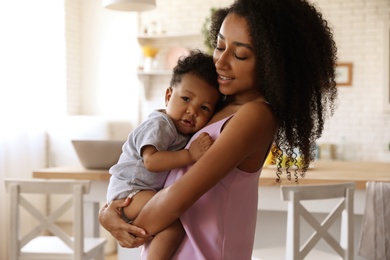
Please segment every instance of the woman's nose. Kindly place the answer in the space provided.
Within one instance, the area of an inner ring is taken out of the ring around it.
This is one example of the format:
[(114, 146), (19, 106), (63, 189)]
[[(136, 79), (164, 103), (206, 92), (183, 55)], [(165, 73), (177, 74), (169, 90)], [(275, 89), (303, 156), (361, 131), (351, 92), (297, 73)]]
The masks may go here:
[(228, 59), (226, 51), (218, 54), (214, 53), (214, 61), (216, 69), (223, 69), (227, 68), (228, 64)]

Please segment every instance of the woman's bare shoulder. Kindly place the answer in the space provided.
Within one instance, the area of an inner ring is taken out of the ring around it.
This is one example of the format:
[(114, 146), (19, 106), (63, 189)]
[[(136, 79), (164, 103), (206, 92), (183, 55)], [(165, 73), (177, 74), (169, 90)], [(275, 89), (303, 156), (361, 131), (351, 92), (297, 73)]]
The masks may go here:
[(220, 139), (234, 139), (236, 140), (241, 139), (241, 144), (245, 143), (248, 145), (253, 145), (250, 140), (257, 139), (260, 132), (264, 138), (268, 137), (272, 138), (275, 132), (277, 127), (276, 118), (269, 104), (263, 101), (252, 101), (241, 105), (234, 115), (225, 125), (220, 137)]
[(248, 118), (248, 120), (258, 119), (269, 121), (267, 120), (275, 121), (275, 116), (273, 112), (272, 107), (267, 102), (263, 101), (252, 101), (244, 104), (240, 107), (236, 113), (236, 116), (241, 117)]

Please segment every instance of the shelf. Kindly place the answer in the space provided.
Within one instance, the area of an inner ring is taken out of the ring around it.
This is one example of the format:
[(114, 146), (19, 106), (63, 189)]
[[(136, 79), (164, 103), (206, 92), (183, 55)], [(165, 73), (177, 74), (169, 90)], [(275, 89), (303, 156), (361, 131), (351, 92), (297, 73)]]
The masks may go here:
[[(173, 74), (173, 69), (166, 69), (172, 67), (171, 60), (179, 54), (182, 56), (179, 46), (186, 49), (198, 42), (200, 45), (202, 33), (198, 32), (186, 32), (182, 33), (178, 32), (170, 32), (168, 33), (145, 34), (141, 33), (136, 36), (140, 47), (150, 45), (158, 47), (161, 52), (161, 57), (156, 58), (161, 64), (165, 61), (166, 65), (165, 67), (159, 66), (149, 66), (149, 60), (146, 65), (144, 60), (143, 66), (139, 66), (137, 72), (137, 76), (140, 82), (141, 88), (139, 93), (140, 97), (140, 100), (148, 100), (155, 91), (153, 87), (157, 86), (162, 88), (170, 83), (166, 83)], [(142, 112), (140, 112), (139, 118), (143, 118)], [(144, 110), (141, 106), (138, 111), (143, 111)], [(163, 80), (164, 84), (160, 84), (161, 80)], [(148, 69), (150, 68), (157, 68), (155, 69)], [(173, 52), (170, 52), (172, 48)], [(142, 68), (148, 68), (145, 70)], [(142, 102), (140, 102), (140, 107)]]
[(201, 36), (201, 33), (195, 32), (191, 32), (189, 33), (175, 33), (157, 34), (140, 34), (136, 37), (139, 39), (157, 39), (170, 38), (189, 37), (197, 36)]

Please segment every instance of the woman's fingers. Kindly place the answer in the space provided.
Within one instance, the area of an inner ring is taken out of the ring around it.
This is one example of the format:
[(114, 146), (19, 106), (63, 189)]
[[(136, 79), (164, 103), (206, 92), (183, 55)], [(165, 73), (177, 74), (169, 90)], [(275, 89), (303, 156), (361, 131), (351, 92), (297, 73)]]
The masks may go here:
[(105, 229), (109, 231), (122, 247), (131, 248), (138, 247), (143, 244), (150, 239), (147, 235), (145, 230), (141, 228), (127, 223), (122, 219), (121, 214), (121, 208), (126, 206), (130, 203), (130, 199), (122, 199), (120, 200), (116, 200), (112, 202), (108, 205), (104, 205), (99, 212), (98, 218), (100, 223)]
[(120, 216), (121, 214), (121, 208), (128, 206), (130, 204), (131, 200), (130, 198), (126, 198), (126, 199), (115, 200), (110, 203), (109, 207), (112, 207)]
[(144, 230), (140, 228), (127, 223), (122, 220), (121, 223), (120, 227), (112, 231), (111, 233), (118, 242), (120, 246), (127, 248), (133, 248), (138, 247), (142, 245), (147, 241), (150, 239), (148, 238), (143, 238), (138, 236), (144, 236), (145, 232)]

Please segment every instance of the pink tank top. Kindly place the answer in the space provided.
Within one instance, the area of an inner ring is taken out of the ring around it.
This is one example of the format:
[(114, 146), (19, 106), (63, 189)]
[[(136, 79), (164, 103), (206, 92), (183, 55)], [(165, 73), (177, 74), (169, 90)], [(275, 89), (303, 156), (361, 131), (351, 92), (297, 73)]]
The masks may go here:
[[(261, 170), (253, 173), (245, 172), (235, 168), (224, 179), (205, 194), (188, 210), (184, 213), (180, 219), (186, 232), (186, 236), (176, 253), (173, 259), (178, 260), (211, 260), (247, 260), (251, 259), (257, 215), (258, 185), (258, 180)], [(207, 126), (194, 135), (189, 142), (190, 143), (202, 132), (207, 132), (215, 139), (218, 137), (225, 122), (233, 116), (231, 116)], [(171, 171), (166, 181), (165, 186), (169, 186), (182, 176), (191, 166), (185, 168), (177, 169)], [(142, 253), (142, 259), (146, 259), (147, 251), (147, 244)]]

